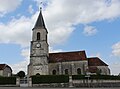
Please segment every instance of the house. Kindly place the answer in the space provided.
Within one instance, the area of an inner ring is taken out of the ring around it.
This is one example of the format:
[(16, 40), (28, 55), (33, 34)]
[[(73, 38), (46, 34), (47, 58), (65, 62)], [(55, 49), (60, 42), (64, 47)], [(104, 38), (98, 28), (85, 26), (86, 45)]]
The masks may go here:
[(0, 64), (0, 76), (7, 77), (8, 77), (12, 75), (12, 71), (11, 67), (6, 64)]

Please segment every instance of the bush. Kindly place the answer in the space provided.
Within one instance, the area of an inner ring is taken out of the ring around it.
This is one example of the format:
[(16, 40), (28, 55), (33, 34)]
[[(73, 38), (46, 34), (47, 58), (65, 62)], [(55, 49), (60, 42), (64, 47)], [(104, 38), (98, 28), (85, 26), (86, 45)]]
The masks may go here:
[(80, 80), (85, 79), (85, 75), (72, 75), (72, 79), (75, 80)]
[(9, 84), (7, 85), (12, 84), (16, 84), (16, 77), (0, 77), (0, 85), (6, 85)]
[(69, 76), (67, 75), (38, 75), (36, 76), (32, 76), (32, 84), (36, 84), (45, 83), (68, 83), (69, 81)]
[(120, 80), (120, 76), (107, 75), (91, 75), (90, 79), (95, 79), (108, 80)]
[[(89, 79), (93, 79), (106, 80), (120, 80), (120, 76), (107, 75), (90, 75)], [(84, 76), (86, 75), (73, 75), (72, 78), (74, 80), (79, 80), (86, 79), (88, 78)]]

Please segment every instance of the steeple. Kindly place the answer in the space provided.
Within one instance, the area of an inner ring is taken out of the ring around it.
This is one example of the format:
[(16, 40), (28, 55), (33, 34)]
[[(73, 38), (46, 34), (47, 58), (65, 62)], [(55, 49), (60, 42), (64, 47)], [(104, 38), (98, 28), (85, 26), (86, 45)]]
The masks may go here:
[(34, 27), (35, 28), (46, 28), (45, 25), (44, 20), (42, 14), (42, 8), (40, 6), (40, 12), (38, 18)]

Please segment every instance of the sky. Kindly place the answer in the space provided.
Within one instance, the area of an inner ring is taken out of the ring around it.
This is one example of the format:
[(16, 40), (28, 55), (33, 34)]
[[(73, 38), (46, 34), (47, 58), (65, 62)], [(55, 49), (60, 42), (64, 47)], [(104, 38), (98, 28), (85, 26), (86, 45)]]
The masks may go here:
[(50, 52), (61, 52), (78, 51), (85, 50), (87, 55), (87, 57), (98, 57), (106, 63), (108, 64), (112, 75), (118, 75), (120, 72), (120, 34), (120, 0), (0, 0), (0, 55), (0, 64), (4, 63), (7, 64), (12, 67), (13, 71), (13, 73), (17, 73), (21, 70), (27, 72), (27, 65), (29, 64), (30, 56), (29, 58), (30, 50), (30, 43), (32, 36), (32, 29), (34, 26), (38, 16), (40, 9), (40, 7), (42, 7), (42, 11), (46, 27), (48, 31), (48, 35), (49, 49)]

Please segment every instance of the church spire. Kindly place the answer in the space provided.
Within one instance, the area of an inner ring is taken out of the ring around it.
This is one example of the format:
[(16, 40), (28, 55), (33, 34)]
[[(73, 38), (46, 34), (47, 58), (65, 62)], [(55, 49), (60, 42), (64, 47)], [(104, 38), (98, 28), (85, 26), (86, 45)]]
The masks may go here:
[(40, 12), (38, 18), (34, 27), (35, 28), (46, 28), (45, 25), (44, 20), (42, 14), (42, 8), (40, 6)]

